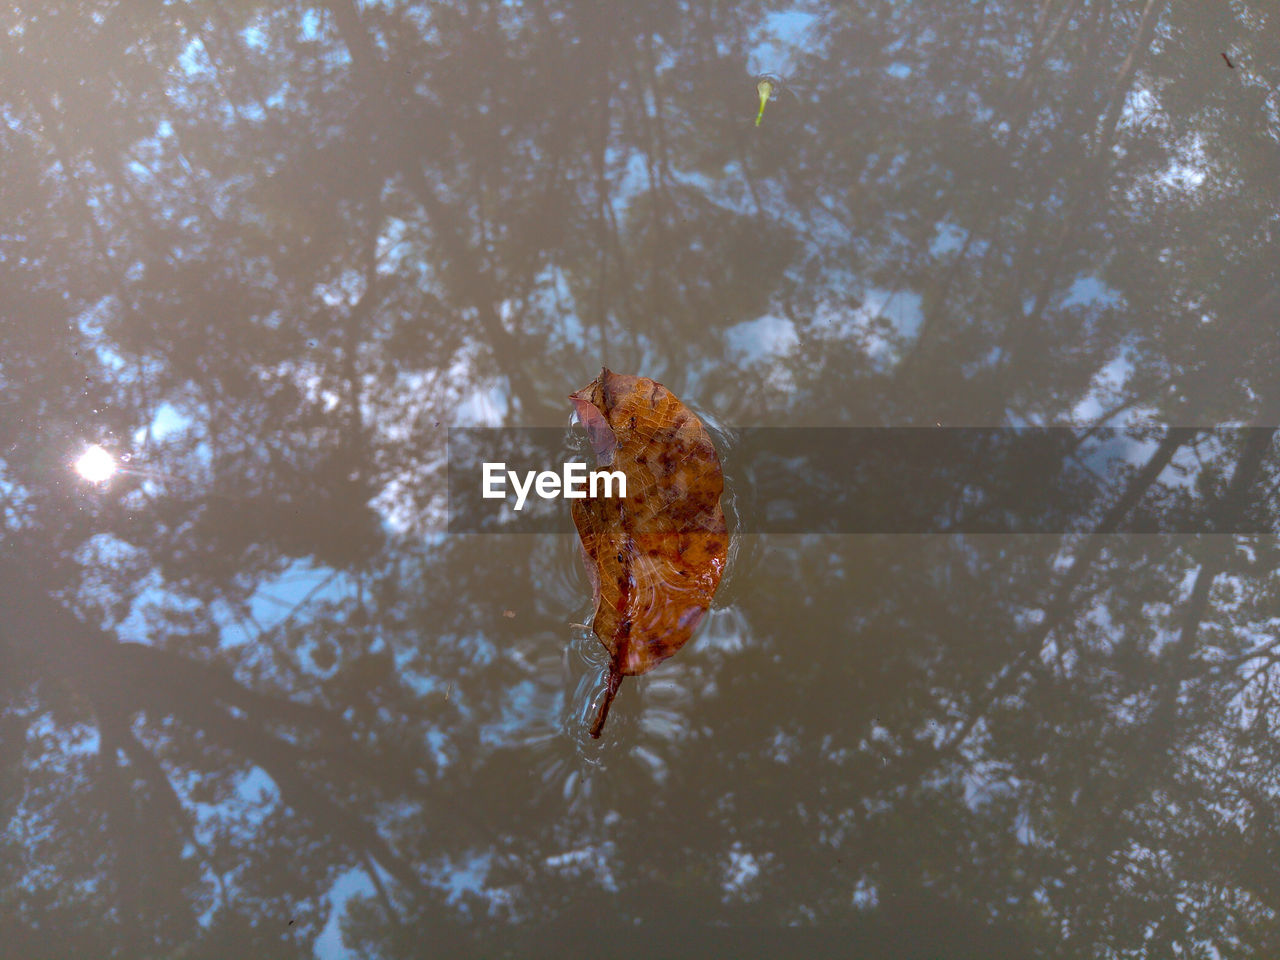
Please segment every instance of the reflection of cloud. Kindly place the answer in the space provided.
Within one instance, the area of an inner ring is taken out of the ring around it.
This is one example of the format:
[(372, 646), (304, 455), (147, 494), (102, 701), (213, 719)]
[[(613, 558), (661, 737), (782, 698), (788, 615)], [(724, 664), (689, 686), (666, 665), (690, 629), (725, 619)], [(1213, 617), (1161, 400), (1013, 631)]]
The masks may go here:
[(940, 258), (947, 254), (960, 250), (964, 241), (969, 235), (969, 231), (958, 225), (940, 220), (936, 228), (937, 232), (929, 247), (930, 255), (936, 258)]
[(864, 352), (882, 372), (892, 369), (901, 358), (902, 351), (917, 335), (923, 323), (923, 297), (917, 292), (907, 289), (891, 290), (875, 287), (865, 290), (861, 304), (852, 310), (842, 304), (820, 304), (814, 311), (815, 328), (826, 341), (860, 343)]
[(447, 370), (432, 372), (400, 372), (394, 390), (382, 393), (371, 379), (364, 396), (380, 398), (376, 407), (367, 401), (363, 421), (369, 425), (375, 442), (415, 452), (384, 474), (381, 488), (370, 503), (388, 529), (397, 534), (419, 533), (443, 526), (446, 497), (445, 469), (447, 432), (450, 427), (503, 425), (510, 413), (510, 401), (504, 382), (483, 376), (479, 368), (482, 351), (472, 344), (457, 353)]
[(852, 905), (859, 909), (874, 909), (880, 904), (876, 885), (865, 876), (859, 878), (854, 887), (851, 898)]
[[(1126, 398), (1123, 392), (1134, 368), (1129, 352), (1125, 350), (1102, 366), (1095, 375), (1088, 392), (1076, 404), (1070, 413), (1070, 422), (1077, 424), (1092, 424), (1105, 414), (1108, 409)], [(1130, 408), (1120, 420), (1109, 420), (1109, 426), (1122, 427), (1126, 424), (1150, 417), (1150, 406), (1143, 408)]]
[(352, 869), (340, 874), (326, 893), (332, 909), (327, 923), (317, 938), (314, 948), (316, 957), (320, 960), (344, 960), (351, 954), (342, 939), (341, 922), (344, 916), (347, 901), (354, 896), (372, 896), (376, 891), (365, 870)]
[(906, 340), (915, 337), (920, 328), (923, 318), (922, 305), (924, 300), (920, 294), (910, 290), (883, 291), (874, 289), (869, 292), (863, 306), (859, 311), (859, 324), (871, 338), (872, 342), (869, 352), (878, 359), (888, 360), (895, 351), (893, 340), (899, 338)]
[(606, 890), (617, 891), (619, 887), (610, 867), (610, 844), (592, 844), (583, 847), (546, 857), (544, 862), (550, 868), (568, 873), (591, 875)]
[(794, 326), (790, 320), (772, 315), (765, 315), (749, 321), (742, 321), (728, 328), (724, 334), (728, 347), (748, 362), (783, 356), (790, 352), (798, 342)]
[(149, 426), (139, 428), (134, 434), (134, 443), (142, 444), (148, 437), (153, 441), (159, 441), (192, 425), (192, 418), (170, 403), (163, 402), (157, 405)]
[(729, 327), (723, 334), (728, 353), (744, 366), (759, 365), (766, 368), (767, 384), (777, 390), (788, 391), (794, 388), (793, 378), (781, 361), (793, 355), (799, 342), (794, 325), (790, 320), (772, 315), (764, 315), (753, 320), (740, 322)]
[(757, 41), (751, 49), (748, 56), (749, 71), (752, 75), (767, 72), (789, 75), (797, 50), (815, 42), (811, 29), (819, 18), (813, 14), (799, 9), (767, 13), (762, 21)]
[(724, 889), (728, 895), (741, 897), (746, 893), (746, 887), (760, 874), (760, 864), (756, 856), (744, 849), (740, 843), (736, 843), (728, 852), (728, 861), (725, 871)]

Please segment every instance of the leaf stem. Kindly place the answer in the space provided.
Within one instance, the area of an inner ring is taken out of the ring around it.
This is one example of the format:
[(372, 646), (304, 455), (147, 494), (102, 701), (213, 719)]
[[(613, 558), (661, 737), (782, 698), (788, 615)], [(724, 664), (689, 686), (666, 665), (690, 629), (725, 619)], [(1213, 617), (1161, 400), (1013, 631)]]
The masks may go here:
[(608, 685), (602, 700), (595, 720), (590, 731), (591, 737), (596, 739), (600, 737), (612, 702), (623, 679), (623, 675), (619, 672), (616, 662), (611, 661), (608, 678)]

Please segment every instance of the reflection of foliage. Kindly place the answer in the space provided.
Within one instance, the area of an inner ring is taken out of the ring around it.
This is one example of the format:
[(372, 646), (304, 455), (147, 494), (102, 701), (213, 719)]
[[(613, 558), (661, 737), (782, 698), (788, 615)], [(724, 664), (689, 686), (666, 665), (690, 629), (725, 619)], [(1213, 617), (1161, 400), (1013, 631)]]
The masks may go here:
[[(368, 881), (342, 920), (349, 941), (390, 957), (420, 954), (419, 930), (469, 930), (483, 956), (491, 916), (532, 926), (604, 914), (679, 924), (899, 920), (961, 915), (1063, 956), (1276, 952), (1274, 700), (1275, 546), (1269, 538), (1105, 536), (1143, 516), (1274, 511), (1276, 468), (1267, 431), (1215, 449), (1192, 430), (1172, 430), (1130, 474), (1094, 537), (769, 540), (724, 585), (727, 603), (674, 669), (621, 708), (606, 766), (580, 757), (564, 696), (586, 664), (559, 656), (586, 589), (563, 540), (485, 537), (408, 545), (442, 498), (443, 427), (487, 397), (514, 422), (564, 423), (563, 394), (608, 364), (652, 375), (727, 422), (907, 424), (1062, 421), (1084, 406), (1177, 423), (1276, 422), (1277, 63), (1275, 14), (1255, 3), (850, 4), (816, 11), (795, 63), (796, 101), (752, 128), (749, 50), (778, 7), (751, 2), (726, 15), (677, 2), (608, 8), (575, 0), (495, 4), (51, 3), (0, 13), (0, 385), (0, 817), (0, 938), (15, 955), (305, 956), (328, 917), (327, 890), (354, 870)], [(84, 440), (126, 447), (139, 431), (134, 468), (97, 493), (71, 485), (64, 464)], [(255, 623), (263, 596), (301, 570), (323, 585), (275, 625)], [(740, 324), (767, 316), (789, 331), (777, 349), (728, 353)]]

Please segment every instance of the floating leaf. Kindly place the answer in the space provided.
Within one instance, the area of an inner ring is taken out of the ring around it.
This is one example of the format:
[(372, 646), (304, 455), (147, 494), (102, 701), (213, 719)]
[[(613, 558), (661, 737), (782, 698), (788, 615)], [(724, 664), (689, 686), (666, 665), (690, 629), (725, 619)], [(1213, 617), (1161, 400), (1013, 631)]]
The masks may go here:
[(597, 457), (597, 467), (623, 472), (626, 479), (626, 497), (597, 495), (573, 501), (572, 513), (592, 587), (595, 610), (592, 629), (610, 654), (609, 683), (590, 733), (598, 738), (623, 677), (643, 674), (682, 648), (708, 610), (725, 565), (728, 539), (720, 498), (724, 481), (715, 448), (700, 420), (661, 384), (644, 377), (618, 375), (605, 368), (597, 378), (570, 398)]

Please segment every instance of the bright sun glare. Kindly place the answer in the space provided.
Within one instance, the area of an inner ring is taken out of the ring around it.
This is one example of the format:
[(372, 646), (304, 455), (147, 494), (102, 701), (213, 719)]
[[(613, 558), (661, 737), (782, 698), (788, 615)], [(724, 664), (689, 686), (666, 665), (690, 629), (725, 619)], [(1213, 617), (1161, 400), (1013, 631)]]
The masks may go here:
[(88, 448), (74, 464), (74, 468), (80, 476), (92, 483), (103, 483), (113, 475), (117, 468), (114, 458), (101, 446), (95, 445)]

